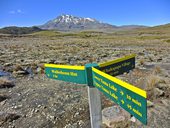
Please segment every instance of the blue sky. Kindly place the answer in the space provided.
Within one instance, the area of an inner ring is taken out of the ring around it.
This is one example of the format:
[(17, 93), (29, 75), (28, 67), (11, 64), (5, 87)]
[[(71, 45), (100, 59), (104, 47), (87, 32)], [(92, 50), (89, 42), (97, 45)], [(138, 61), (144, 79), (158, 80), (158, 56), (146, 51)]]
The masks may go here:
[(62, 14), (69, 14), (82, 17), (87, 17), (94, 18), (100, 21), (108, 23), (115, 25), (129, 25), (133, 24), (140, 25), (147, 25), (151, 26), (163, 24), (170, 23), (170, 0), (0, 0), (0, 27), (11, 26), (28, 26), (39, 25), (43, 24), (49, 20), (53, 19)]

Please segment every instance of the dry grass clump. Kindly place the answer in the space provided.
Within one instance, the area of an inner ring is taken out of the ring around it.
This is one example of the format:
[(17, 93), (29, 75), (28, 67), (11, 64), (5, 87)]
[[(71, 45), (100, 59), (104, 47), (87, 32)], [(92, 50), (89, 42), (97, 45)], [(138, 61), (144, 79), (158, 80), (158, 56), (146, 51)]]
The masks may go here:
[(13, 81), (11, 81), (8, 79), (4, 77), (0, 77), (0, 88), (9, 88), (15, 86)]
[(134, 69), (133, 70), (132, 74), (134, 78), (134, 76), (137, 77), (141, 77), (139, 78), (144, 77), (148, 74), (142, 70), (138, 68), (136, 68)]
[[(166, 84), (165, 80), (160, 77), (156, 75), (152, 75), (154, 74), (150, 75), (147, 77), (146, 83), (146, 87), (147, 95), (148, 99), (152, 100), (156, 98), (157, 95), (158, 95), (158, 97), (164, 93), (163, 92), (163, 91), (159, 89), (158, 88), (159, 84)], [(158, 93), (162, 93), (162, 94), (156, 94)]]
[(20, 64), (16, 64), (16, 66), (15, 64), (13, 70), (16, 71), (21, 71), (19, 70), (23, 71), (24, 70), (22, 66)]
[(159, 74), (162, 73), (161, 67), (157, 66), (153, 69), (153, 73), (155, 74)]
[(159, 76), (155, 75), (151, 75), (147, 77), (146, 86), (146, 90), (149, 90), (147, 91), (154, 89), (156, 86), (161, 80), (161, 78)]

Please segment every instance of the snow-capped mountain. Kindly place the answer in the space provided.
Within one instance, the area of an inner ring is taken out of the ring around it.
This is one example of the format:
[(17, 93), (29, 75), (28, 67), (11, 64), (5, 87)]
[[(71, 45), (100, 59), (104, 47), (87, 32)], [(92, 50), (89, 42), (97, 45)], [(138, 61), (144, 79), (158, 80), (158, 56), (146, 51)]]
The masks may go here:
[(70, 15), (61, 15), (54, 19), (49, 21), (43, 25), (39, 26), (42, 29), (54, 29), (63, 31), (76, 30), (81, 30), (98, 29), (106, 29), (115, 28), (117, 27), (106, 23), (103, 23), (91, 18), (86, 18), (78, 17)]
[(70, 15), (62, 15), (60, 16), (50, 22), (59, 23), (57, 22), (66, 23), (70, 23), (77, 24), (81, 22), (85, 23), (86, 22), (95, 22), (96, 20), (95, 19), (87, 18), (83, 18), (77, 17)]

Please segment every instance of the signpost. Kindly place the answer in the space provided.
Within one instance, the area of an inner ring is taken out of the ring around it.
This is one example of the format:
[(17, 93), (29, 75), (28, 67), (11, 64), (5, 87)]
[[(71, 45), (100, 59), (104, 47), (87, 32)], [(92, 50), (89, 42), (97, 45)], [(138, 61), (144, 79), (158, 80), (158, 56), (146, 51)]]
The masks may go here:
[(146, 124), (147, 122), (147, 110), (146, 97), (146, 93), (145, 91), (138, 88), (125, 82), (121, 80), (111, 76), (95, 68), (92, 68), (93, 73), (93, 85), (106, 95), (108, 97), (127, 111), (143, 123)]
[(126, 56), (122, 58), (121, 58), (111, 61), (99, 64), (99, 70), (100, 70), (112, 76), (116, 76), (124, 73), (125, 72), (129, 72), (131, 69), (135, 68), (135, 54), (131, 54), (133, 55)]
[(88, 91), (89, 103), (91, 122), (91, 127), (94, 128), (100, 128), (101, 124), (101, 102), (100, 95), (99, 91), (103, 92), (104, 94), (131, 114), (144, 124), (147, 124), (147, 106), (146, 91), (143, 90), (125, 82), (113, 76), (115, 76), (125, 73), (123, 72), (128, 72), (132, 69), (135, 68), (135, 55), (130, 55), (119, 59), (100, 64), (99, 65), (95, 63), (91, 64), (87, 64), (84, 66), (75, 66), (61, 65), (49, 64), (45, 64), (45, 72), (47, 76), (48, 77), (53, 79), (76, 83), (81, 84), (87, 84), (88, 86)]
[(92, 67), (98, 67), (98, 64), (94, 63), (90, 64), (87, 64), (85, 65), (86, 69), (87, 79), (88, 91), (88, 95), (89, 107), (90, 113), (91, 127), (94, 128), (101, 128), (102, 121), (101, 106), (101, 99), (99, 90), (93, 86), (93, 80)]

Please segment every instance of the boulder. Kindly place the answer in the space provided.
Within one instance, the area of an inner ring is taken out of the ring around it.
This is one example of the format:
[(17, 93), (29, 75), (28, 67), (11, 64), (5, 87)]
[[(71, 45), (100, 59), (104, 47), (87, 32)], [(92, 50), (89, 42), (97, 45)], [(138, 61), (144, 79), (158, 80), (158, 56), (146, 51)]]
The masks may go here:
[(122, 109), (118, 106), (111, 106), (113, 107), (109, 107), (102, 110), (102, 115), (103, 125), (104, 123), (107, 127), (114, 128), (119, 127), (123, 128), (127, 127), (128, 123), (128, 119), (130, 118), (130, 114), (129, 114), (124, 110)]

